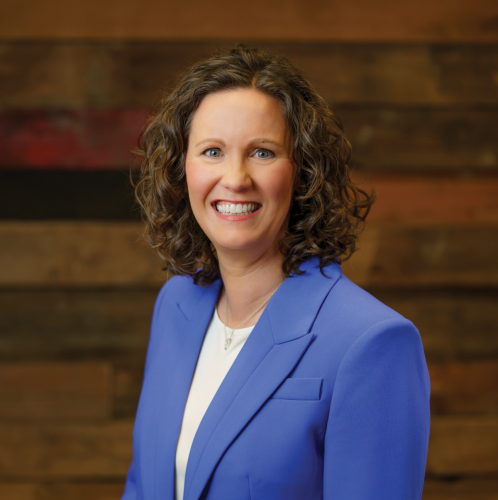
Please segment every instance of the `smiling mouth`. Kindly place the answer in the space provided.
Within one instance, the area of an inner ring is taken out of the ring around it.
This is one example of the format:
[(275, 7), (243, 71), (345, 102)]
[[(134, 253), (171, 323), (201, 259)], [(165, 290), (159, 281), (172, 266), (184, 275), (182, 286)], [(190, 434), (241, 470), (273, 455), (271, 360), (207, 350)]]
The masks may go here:
[(224, 215), (248, 215), (253, 213), (258, 210), (261, 206), (260, 204), (252, 202), (250, 203), (238, 203), (220, 202), (216, 202), (215, 205), (216, 210), (220, 213)]

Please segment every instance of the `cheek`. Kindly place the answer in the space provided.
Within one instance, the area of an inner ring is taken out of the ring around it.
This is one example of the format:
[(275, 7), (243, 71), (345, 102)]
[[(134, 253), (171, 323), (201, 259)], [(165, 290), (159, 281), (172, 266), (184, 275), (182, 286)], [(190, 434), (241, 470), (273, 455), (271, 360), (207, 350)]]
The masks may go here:
[(192, 206), (193, 205), (198, 205), (203, 203), (205, 198), (210, 191), (213, 185), (213, 176), (199, 163), (194, 160), (186, 160), (186, 173), (187, 187)]
[(272, 175), (267, 178), (265, 184), (265, 190), (269, 198), (276, 201), (280, 204), (286, 204), (281, 207), (287, 209), (287, 205), (292, 197), (294, 180), (294, 170), (291, 165), (281, 166), (278, 171), (273, 172)]

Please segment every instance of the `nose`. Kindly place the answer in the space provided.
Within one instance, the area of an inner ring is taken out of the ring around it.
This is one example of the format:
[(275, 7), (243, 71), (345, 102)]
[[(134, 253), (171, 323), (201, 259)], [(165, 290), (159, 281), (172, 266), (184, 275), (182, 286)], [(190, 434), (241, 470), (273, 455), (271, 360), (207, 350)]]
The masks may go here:
[(240, 192), (249, 189), (252, 185), (252, 181), (246, 165), (243, 159), (234, 159), (226, 163), (221, 182), (222, 186), (233, 192)]

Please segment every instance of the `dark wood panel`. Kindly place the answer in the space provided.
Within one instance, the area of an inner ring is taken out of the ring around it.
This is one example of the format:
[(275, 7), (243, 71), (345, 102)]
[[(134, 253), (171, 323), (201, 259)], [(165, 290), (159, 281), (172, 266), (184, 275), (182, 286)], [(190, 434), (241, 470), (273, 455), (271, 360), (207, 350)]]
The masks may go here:
[[(0, 239), (6, 243), (0, 248), (0, 287), (86, 287), (141, 286), (157, 288), (166, 280), (159, 259), (140, 239), (141, 224), (116, 222), (2, 222), (0, 226)], [(493, 287), (498, 285), (498, 225), (465, 225), (417, 226), (369, 225), (359, 240), (359, 249), (343, 267), (345, 274), (361, 286), (390, 287), (435, 286), (454, 286)]]
[[(143, 363), (149, 336), (150, 323), (157, 290), (145, 291), (67, 291), (10, 291), (0, 291), (0, 356), (3, 361), (31, 361), (39, 359), (72, 360), (85, 359), (108, 360), (133, 360), (139, 363)], [(118, 395), (120, 377), (118, 371)]]
[(493, 479), (462, 479), (441, 481), (426, 479), (424, 486), (423, 500), (496, 500), (498, 489), (498, 481)]
[(422, 109), (378, 108), (366, 109), (338, 106), (336, 112), (345, 125), (346, 134), (353, 146), (353, 164), (368, 170), (382, 170), (401, 171), (420, 170), (426, 172), (450, 170), (466, 171), (474, 169), (488, 171), (492, 171), (498, 167), (498, 110), (484, 110)]
[(426, 470), (428, 474), (442, 475), (477, 474), (498, 474), (498, 419), (494, 417), (432, 417), (431, 422), (431, 431)]
[[(89, 359), (125, 361), (131, 362), (131, 372), (127, 364), (116, 366), (117, 393), (122, 402), (116, 404), (116, 408), (132, 408), (141, 383), (142, 369), (139, 365), (144, 362), (153, 307), (158, 290), (144, 291), (107, 291), (103, 290), (73, 291), (42, 290), (38, 291), (8, 290), (0, 292), (0, 356), (3, 361), (49, 359), (68, 360)], [(498, 329), (498, 291), (494, 290), (440, 290), (420, 289), (390, 290), (368, 289), (380, 300), (414, 322), (421, 333), (427, 357), (432, 363), (454, 360), (496, 360), (498, 356), (498, 337), (495, 333)], [(125, 401), (131, 393), (131, 405)]]
[[(498, 165), (498, 110), (479, 110), (395, 108), (378, 107), (370, 108), (339, 106), (337, 112), (344, 122), (347, 134), (353, 145), (353, 165), (374, 171), (467, 171), (474, 170), (496, 172)], [(129, 168), (132, 164), (132, 150), (136, 147), (139, 134), (151, 112), (141, 108), (128, 109), (44, 110), (8, 110), (0, 113), (0, 168), (56, 169), (81, 170)]]
[(0, 114), (0, 148), (1, 164), (7, 167), (53, 169), (53, 168), (94, 170), (130, 167), (133, 161), (132, 151), (138, 146), (138, 137), (150, 113), (144, 109), (112, 110), (113, 109), (99, 110), (55, 110), (51, 111), (39, 110), (5, 111)]
[(75, 286), (99, 287), (120, 286), (147, 286), (157, 288), (167, 279), (162, 272), (160, 259), (143, 241), (141, 237), (142, 225), (125, 222), (82, 222), (0, 222), (0, 238), (4, 243), (0, 248), (0, 285), (21, 287), (46, 286), (70, 287)]
[[(214, 53), (218, 49), (227, 49), (232, 43), (206, 40), (201, 41), (95, 42), (53, 42), (36, 40), (20, 43), (0, 42), (0, 64), (2, 68), (0, 83), (0, 108), (61, 108), (76, 109), (92, 107), (149, 107), (157, 104), (163, 92), (170, 88), (179, 75), (195, 62)], [(285, 54), (304, 72), (319, 92), (333, 104), (399, 104), (436, 105), (465, 104), (498, 104), (496, 77), (498, 70), (498, 45), (398, 44), (376, 44), (316, 42), (266, 42), (255, 40), (247, 43)]]
[(106, 418), (111, 415), (113, 408), (113, 377), (111, 365), (103, 363), (3, 363), (0, 367), (0, 420), (13, 419), (17, 422), (23, 420), (50, 419), (58, 420), (67, 419), (77, 420)]
[(129, 171), (81, 171), (61, 170), (57, 171), (35, 170), (0, 170), (0, 219), (17, 220), (136, 220), (140, 220), (140, 212), (134, 198), (134, 190), (131, 184)]
[[(0, 425), (0, 478), (14, 480), (18, 478), (37, 478), (46, 480), (53, 478), (93, 478), (124, 479), (131, 457), (132, 421), (120, 421), (101, 425), (83, 426), (79, 425), (11, 426)], [(496, 474), (498, 470), (498, 420), (494, 418), (475, 417), (457, 418), (432, 418), (431, 435), (427, 465), (428, 474), (447, 475), (486, 473)]]
[(4, 500), (86, 500), (90, 499), (95, 500), (120, 500), (124, 489), (124, 481), (120, 481), (113, 483), (105, 482), (95, 483), (79, 482), (25, 483), (0, 483), (0, 497)]
[(426, 355), (429, 361), (438, 362), (446, 360), (472, 360), (481, 359), (495, 360), (498, 356), (498, 311), (496, 305), (498, 301), (498, 291), (494, 290), (432, 290), (428, 289), (412, 290), (392, 290), (392, 291), (369, 289), (371, 293), (380, 300), (412, 321), (420, 331), (422, 338)]
[(142, 386), (144, 367), (144, 359), (139, 359), (137, 355), (135, 362), (126, 364), (118, 364), (114, 366), (115, 374), (115, 417), (120, 418), (134, 418), (136, 411)]
[(455, 41), (498, 41), (496, 26), (497, 6), (488, 0), (441, 0), (436, 3), (429, 0), (422, 0), (417, 3), (382, 0), (373, 3), (367, 0), (355, 0), (345, 3), (316, 1), (312, 2), (286, 2), (282, 0), (269, 3), (262, 0), (252, 2), (251, 7), (226, 0), (216, 0), (208, 4), (200, 0), (193, 0), (187, 4), (170, 1), (148, 0), (138, 8), (134, 0), (109, 0), (105, 5), (95, 0), (75, 0), (69, 5), (62, 0), (51, 0), (42, 4), (32, 3), (26, 0), (10, 0), (3, 3), (3, 14), (0, 18), (0, 31), (3, 37), (20, 39), (49, 38), (119, 39), (128, 38), (148, 39), (153, 38), (170, 39), (229, 38), (320, 40), (372, 41), (395, 40), (423, 41), (428, 40)]
[(132, 429), (133, 425), (131, 421), (121, 421), (102, 424), (86, 425), (53, 424), (41, 425), (0, 425), (0, 478), (12, 480), (29, 478), (42, 480), (70, 478), (84, 478), (124, 480), (132, 458)]
[(498, 361), (480, 361), (478, 362), (463, 362), (429, 363), (429, 370), (431, 382), (431, 414), (498, 414)]
[(344, 274), (361, 286), (382, 287), (444, 286), (475, 287), (483, 286), (494, 287), (498, 282), (498, 264), (495, 257), (498, 253), (498, 226), (494, 225), (471, 226), (381, 226), (369, 225), (360, 238), (357, 252), (343, 266)]

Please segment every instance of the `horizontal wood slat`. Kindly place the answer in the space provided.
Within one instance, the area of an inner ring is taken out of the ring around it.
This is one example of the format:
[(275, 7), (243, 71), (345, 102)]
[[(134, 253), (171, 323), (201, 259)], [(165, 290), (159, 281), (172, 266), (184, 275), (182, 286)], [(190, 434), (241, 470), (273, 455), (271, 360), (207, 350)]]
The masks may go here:
[(46, 290), (34, 291), (15, 290), (0, 291), (0, 356), (3, 361), (70, 360), (88, 359), (109, 360), (136, 360), (143, 363), (148, 340), (153, 307), (158, 289), (134, 291), (112, 291), (104, 290), (76, 291), (62, 290), (50, 291)]
[(431, 414), (498, 414), (498, 361), (480, 361), (478, 362), (463, 362), (429, 363), (429, 370), (431, 382)]
[(135, 109), (131, 110), (92, 110), (64, 111), (60, 110), (49, 112), (43, 110), (25, 111), (10, 111), (0, 114), (0, 153), (3, 165), (10, 167), (39, 168), (51, 169), (55, 168), (74, 169), (110, 169), (131, 166), (133, 158), (132, 151), (138, 146), (138, 137), (149, 114), (148, 110)]
[(424, 486), (424, 492), (421, 500), (496, 500), (498, 489), (498, 481), (491, 479), (464, 479), (441, 481), (426, 479)]
[(494, 417), (439, 417), (431, 419), (431, 431), (426, 471), (430, 474), (441, 475), (477, 474), (498, 474), (498, 419)]
[(42, 426), (24, 425), (0, 425), (0, 478), (11, 480), (33, 478), (46, 480), (52, 478), (92, 478), (124, 480), (132, 458), (132, 429), (133, 425), (131, 421), (120, 421), (96, 425), (61, 425), (51, 424)]
[(126, 286), (142, 285), (158, 287), (166, 280), (161, 275), (161, 264), (159, 258), (145, 244), (140, 236), (141, 226), (134, 223), (108, 222), (91, 223), (87, 222), (72, 223), (68, 222), (40, 223), (28, 222), (22, 223), (0, 222), (0, 238), (4, 243), (0, 252), (0, 285), (7, 286)]
[[(114, 479), (124, 479), (131, 459), (132, 421), (120, 421), (107, 424), (89, 426), (73, 425), (19, 426), (21, 425), (0, 426), (0, 478), (12, 480), (34, 478), (47, 480), (54, 478), (83, 478), (88, 477)], [(498, 419), (481, 417), (439, 418), (432, 418), (430, 443), (427, 465), (427, 473), (438, 475), (455, 475), (465, 473), (498, 473)]]
[(40, 38), (59, 39), (124, 39), (171, 39), (228, 38), (320, 40), (371, 41), (397, 40), (410, 41), (497, 41), (496, 21), (497, 9), (494, 3), (487, 0), (477, 0), (471, 3), (464, 0), (441, 0), (436, 3), (424, 0), (415, 4), (407, 1), (381, 0), (373, 4), (367, 0), (356, 0), (346, 3), (314, 1), (289, 3), (282, 0), (269, 3), (262, 0), (256, 0), (248, 10), (244, 5), (222, 0), (216, 0), (208, 4), (199, 0), (193, 0), (187, 4), (170, 1), (148, 0), (139, 5), (133, 0), (108, 0), (104, 6), (95, 0), (76, 0), (69, 5), (61, 0), (51, 0), (41, 5), (22, 0), (4, 2), (0, 19), (0, 32), (3, 38), (26, 39)]
[[(158, 289), (134, 291), (118, 290), (43, 290), (38, 291), (16, 290), (0, 290), (0, 359), (5, 362), (14, 361), (99, 359), (103, 360), (143, 362), (148, 340), (152, 310)], [(370, 293), (412, 321), (420, 331), (428, 359), (435, 362), (458, 360), (472, 361), (498, 358), (498, 314), (497, 310), (498, 294), (497, 290), (446, 290), (370, 289)], [(138, 378), (143, 373), (138, 367)], [(121, 376), (118, 366), (117, 378)]]
[(3, 500), (86, 500), (90, 499), (95, 500), (119, 500), (123, 494), (124, 486), (124, 481), (120, 481), (115, 483), (97, 483), (77, 482), (67, 483), (63, 482), (51, 483), (0, 483), (0, 497)]
[[(196, 41), (157, 41), (81, 42), (27, 41), (20, 43), (0, 40), (0, 64), (2, 71), (0, 82), (0, 108), (64, 108), (68, 109), (103, 108), (147, 108), (157, 104), (163, 92), (171, 87), (181, 73), (195, 62), (219, 50), (233, 46), (228, 42), (202, 40)], [(255, 40), (248, 43), (287, 55), (295, 65), (302, 69), (315, 87), (326, 99), (335, 104), (461, 105), (498, 104), (498, 45), (398, 44), (382, 44), (314, 42), (274, 42)]]
[[(498, 110), (405, 109), (384, 107), (371, 109), (341, 106), (336, 108), (337, 115), (344, 121), (346, 133), (353, 145), (353, 164), (374, 171), (382, 170), (409, 171), (465, 171), (474, 169), (494, 172), (498, 166)], [(133, 156), (131, 152), (137, 147), (139, 134), (152, 112), (144, 108), (127, 109), (45, 110), (8, 110), (0, 113), (0, 168), (61, 169), (126, 169), (132, 165)]]
[[(448, 361), (444, 362), (430, 361), (428, 364), (431, 382), (431, 415), (463, 415), (498, 414), (498, 361), (483, 361)], [(120, 365), (115, 367), (116, 377), (116, 415), (120, 417), (134, 417), (141, 389), (143, 370), (143, 364), (138, 364)], [(429, 349), (426, 353), (430, 359), (432, 354)], [(423, 338), (426, 339), (426, 332), (423, 332)], [(498, 314), (496, 320), (498, 326)]]
[(111, 366), (104, 363), (6, 363), (0, 364), (0, 419), (30, 420), (35, 419), (93, 419), (106, 418), (110, 416), (113, 408), (113, 376)]
[[(165, 281), (159, 258), (140, 239), (140, 224), (115, 222), (47, 222), (43, 223), (23, 222), (1, 222), (0, 227), (0, 239), (6, 243), (0, 249), (0, 286), (27, 287), (143, 286), (158, 287)], [(498, 229), (498, 225), (466, 226), (407, 226), (369, 225), (359, 240), (359, 249), (343, 267), (345, 274), (361, 286), (380, 287), (445, 286), (483, 286), (490, 287), (498, 285)]]

